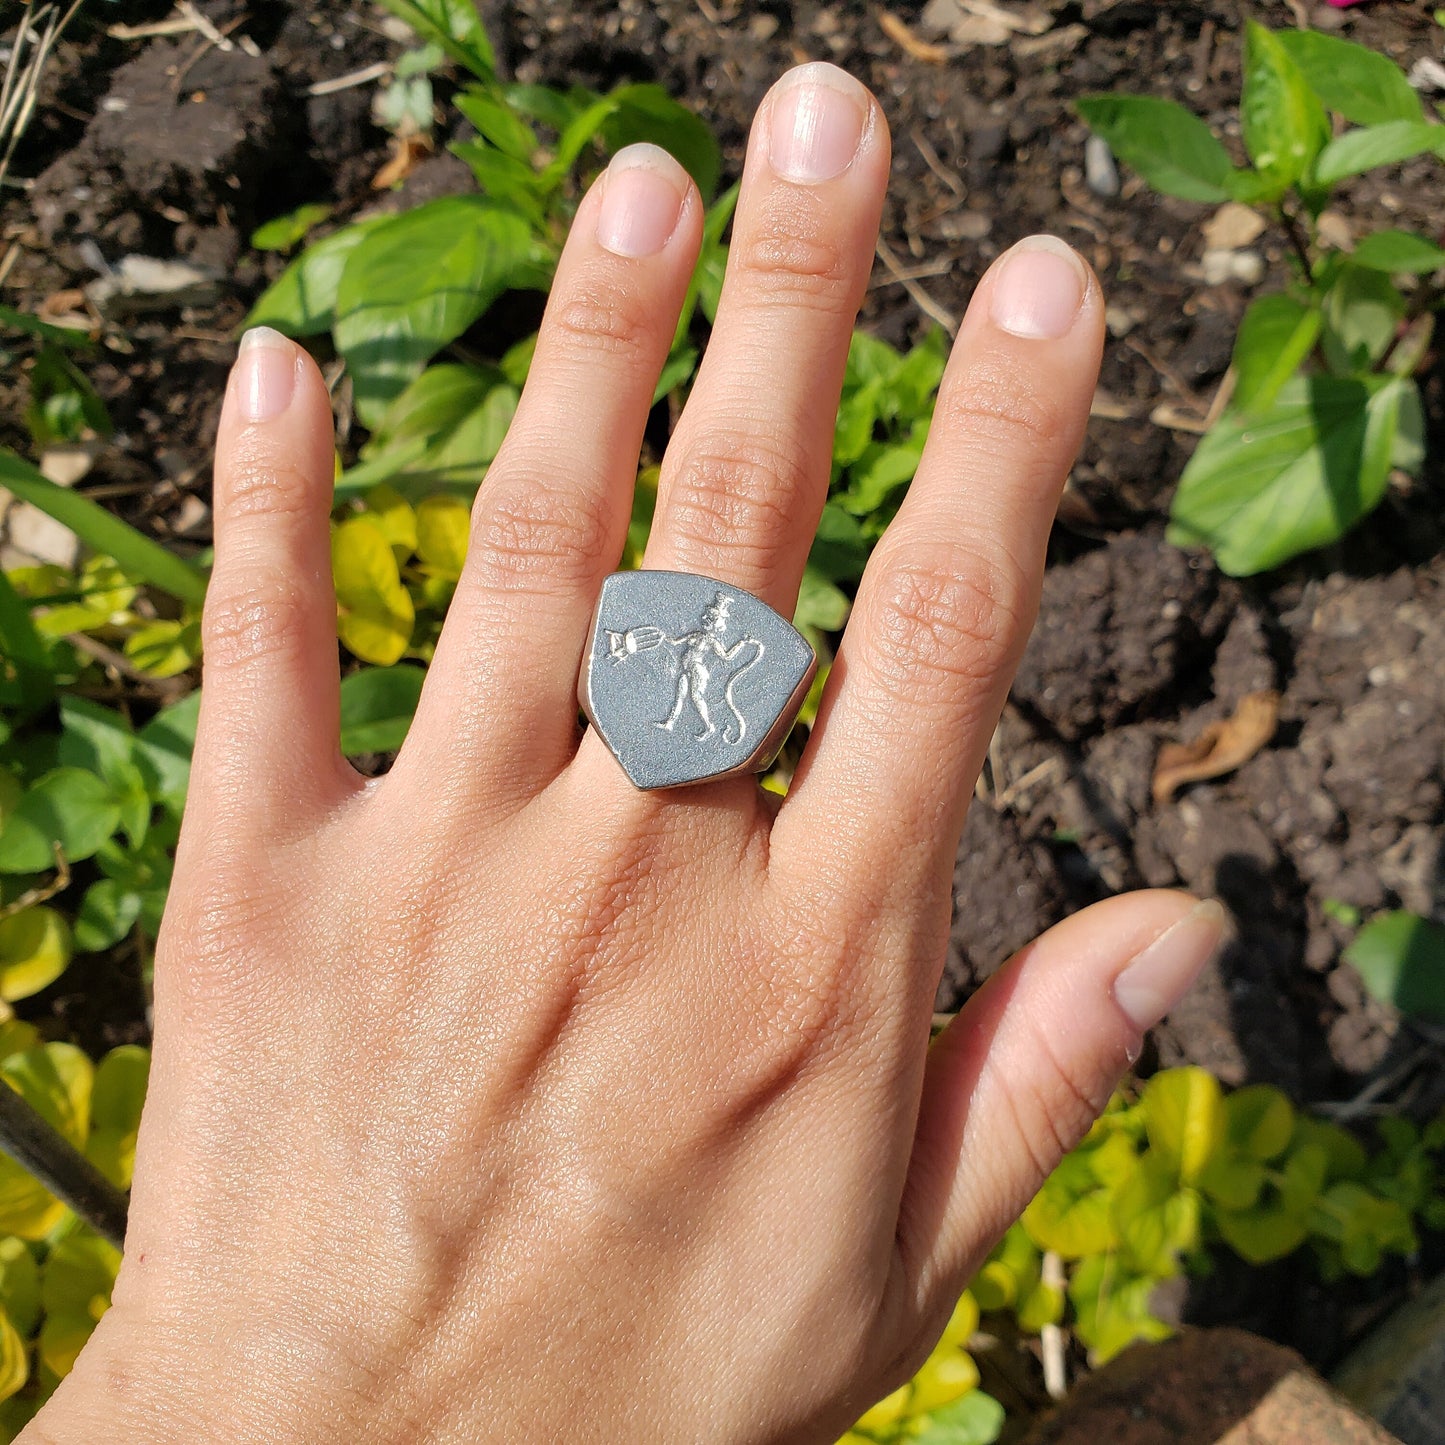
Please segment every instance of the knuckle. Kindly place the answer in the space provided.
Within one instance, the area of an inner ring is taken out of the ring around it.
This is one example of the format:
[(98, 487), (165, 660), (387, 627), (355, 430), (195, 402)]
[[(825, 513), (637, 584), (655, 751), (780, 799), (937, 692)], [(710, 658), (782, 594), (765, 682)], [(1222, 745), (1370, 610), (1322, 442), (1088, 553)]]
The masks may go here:
[(804, 200), (796, 199), (789, 204), (779, 206), (739, 239), (735, 238), (729, 264), (739, 270), (749, 296), (831, 311), (851, 308), (855, 277), (846, 252), (819, 212)]
[(616, 358), (625, 362), (639, 361), (650, 353), (659, 326), (658, 313), (645, 307), (642, 298), (600, 289), (579, 290), (556, 305), (550, 319), (556, 335), (566, 348), (573, 351)]
[(201, 627), (205, 667), (243, 668), (284, 652), (296, 645), (305, 629), (310, 610), (310, 599), (300, 581), (277, 568), (250, 560), (244, 582), (230, 583), (223, 574), (214, 578), (207, 592)]
[(611, 519), (600, 490), (588, 483), (564, 488), (531, 477), (526, 482), (498, 477), (480, 490), (473, 516), (473, 544), (467, 562), (483, 586), (505, 591), (544, 593), (588, 585), (605, 566), (611, 543)]
[(224, 517), (239, 518), (262, 516), (272, 519), (288, 519), (309, 514), (315, 489), (305, 472), (293, 462), (258, 456), (244, 458), (227, 472), (224, 483), (219, 489), (218, 506)]
[(989, 681), (1005, 663), (1022, 631), (1019, 598), (1022, 590), (1013, 567), (976, 552), (952, 554), (943, 564), (906, 563), (891, 571), (870, 612), (870, 656), (873, 672), (891, 695), (912, 703), (933, 692), (940, 678), (974, 686)]
[(1064, 428), (1057, 398), (1044, 394), (1033, 379), (996, 359), (971, 366), (952, 386), (946, 386), (938, 401), (943, 427), (1002, 452), (1016, 448), (1021, 441), (1028, 446), (1054, 446)]
[(746, 551), (757, 569), (766, 573), (774, 569), (796, 540), (796, 502), (806, 488), (803, 463), (795, 449), (755, 436), (732, 435), (710, 437), (691, 448), (666, 489), (664, 514), (670, 534), (683, 552), (703, 557)]

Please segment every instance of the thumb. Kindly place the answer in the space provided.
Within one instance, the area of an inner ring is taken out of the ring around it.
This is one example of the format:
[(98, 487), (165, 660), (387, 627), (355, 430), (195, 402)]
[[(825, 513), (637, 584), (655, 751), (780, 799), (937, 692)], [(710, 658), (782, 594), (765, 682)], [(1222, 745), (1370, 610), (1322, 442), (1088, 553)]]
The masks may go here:
[(1174, 1006), (1219, 947), (1227, 916), (1220, 904), (1161, 889), (1127, 895), (1096, 904), (1059, 924), (1017, 954), (973, 997), (936, 1042), (930, 1054), (897, 1235), (917, 1319), (946, 1315), (966, 1280), (1063, 1157), (1085, 1134), (1141, 1048), (1142, 1036)]

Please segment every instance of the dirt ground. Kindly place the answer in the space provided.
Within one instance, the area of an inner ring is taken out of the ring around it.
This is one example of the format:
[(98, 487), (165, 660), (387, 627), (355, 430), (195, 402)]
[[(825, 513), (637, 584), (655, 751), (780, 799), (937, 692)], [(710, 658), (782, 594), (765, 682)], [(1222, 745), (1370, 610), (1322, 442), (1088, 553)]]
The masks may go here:
[[(1384, 1101), (1422, 1106), (1442, 1093), (1439, 1049), (1369, 1000), (1339, 954), (1351, 934), (1335, 917), (1403, 906), (1445, 921), (1445, 382), (1436, 355), (1424, 380), (1432, 457), (1423, 479), (1394, 486), (1376, 516), (1340, 545), (1243, 584), (1162, 541), (1168, 501), (1228, 364), (1234, 328), (1250, 299), (1279, 285), (1285, 238), (1269, 230), (1236, 249), (1235, 277), (1222, 280), (1203, 260), (1212, 208), (1154, 197), (1129, 173), (1112, 196), (1085, 181), (1085, 130), (1067, 104), (1083, 92), (1119, 88), (1173, 96), (1237, 139), (1240, 28), (1247, 14), (1281, 27), (1301, 19), (1369, 43), (1408, 66), (1443, 49), (1429, 4), (1384, 1), (1345, 12), (1317, 4), (1044, 0), (1010, 6), (1032, 22), (1003, 45), (956, 45), (942, 62), (911, 56), (873, 5), (753, 0), (493, 0), (483, 6), (505, 70), (528, 82), (655, 80), (692, 102), (718, 129), (734, 176), (753, 109), (782, 67), (807, 58), (836, 60), (874, 87), (894, 129), (894, 182), (864, 323), (900, 345), (932, 325), (918, 305), (958, 317), (983, 266), (1025, 233), (1052, 229), (1083, 250), (1105, 281), (1111, 333), (1095, 415), (1055, 531), (1041, 614), (958, 858), (954, 934), (938, 1007), (949, 1010), (1030, 936), (1086, 902), (1135, 885), (1177, 885), (1223, 898), (1235, 916), (1234, 942), (1195, 993), (1157, 1032), (1146, 1064), (1203, 1063), (1228, 1083), (1267, 1079), (1314, 1103), (1347, 1100), (1373, 1078)], [(341, 219), (470, 185), (465, 168), (443, 154), (416, 169), (398, 194), (378, 196), (368, 184), (387, 156), (387, 138), (370, 120), (370, 84), (316, 95), (313, 86), (396, 56), (403, 48), (394, 27), (362, 0), (200, 0), (199, 11), (242, 44), (224, 52), (196, 33), (123, 39), (94, 23), (61, 46), (13, 173), (34, 182), (0, 207), (5, 302), (29, 309), (131, 254), (188, 260), (216, 279), (205, 304), (124, 319), (90, 368), (118, 434), (85, 483), (162, 536), (196, 549), (209, 542), (208, 451), (238, 321), (281, 262), (247, 248), (253, 226), (304, 201), (330, 201)], [(1160, 744), (1189, 738), (1265, 687), (1282, 695), (1274, 742), (1232, 775), (1153, 803), (1149, 780)], [(1348, 189), (1336, 225), (1355, 232), (1387, 222), (1439, 235), (1445, 171), (1424, 159)], [(23, 382), (0, 377), (0, 442), (22, 447)], [(73, 973), (41, 1002), (74, 1022), (86, 1013)], [(924, 40), (936, 6), (897, 2), (888, 13)], [(124, 23), (135, 28), (170, 14), (168, 0), (129, 0)]]

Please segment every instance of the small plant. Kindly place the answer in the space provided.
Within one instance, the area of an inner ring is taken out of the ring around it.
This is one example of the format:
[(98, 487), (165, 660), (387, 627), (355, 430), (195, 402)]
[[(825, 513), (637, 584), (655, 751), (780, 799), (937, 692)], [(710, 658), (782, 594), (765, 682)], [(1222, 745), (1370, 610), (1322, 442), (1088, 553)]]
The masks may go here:
[(1417, 914), (1400, 910), (1380, 914), (1370, 920), (1346, 948), (1342, 957), (1356, 969), (1370, 994), (1376, 999), (1394, 1007), (1407, 1016), (1436, 1024), (1445, 1024), (1445, 928)]
[(1354, 176), (1422, 154), (1445, 156), (1445, 126), (1428, 117), (1402, 71), (1385, 56), (1337, 37), (1306, 30), (1277, 32), (1246, 22), (1240, 128), (1251, 165), (1239, 169), (1205, 124), (1185, 108), (1165, 99), (1117, 94), (1090, 96), (1077, 103), (1082, 118), (1158, 191), (1198, 202), (1238, 201), (1267, 211), (1291, 243), (1291, 276), (1284, 290), (1255, 299), (1241, 322), (1233, 354), (1234, 389), (1230, 404), (1189, 460), (1173, 502), (1169, 538), (1179, 545), (1206, 545), (1227, 573), (1249, 576), (1336, 540), (1382, 502), (1393, 469), (1416, 473), (1423, 459), (1423, 420), (1414, 374), (1426, 356), (1441, 298), (1445, 251), (1433, 238), (1391, 228), (1364, 237), (1348, 252), (1327, 244), (1318, 223), (1339, 184)]

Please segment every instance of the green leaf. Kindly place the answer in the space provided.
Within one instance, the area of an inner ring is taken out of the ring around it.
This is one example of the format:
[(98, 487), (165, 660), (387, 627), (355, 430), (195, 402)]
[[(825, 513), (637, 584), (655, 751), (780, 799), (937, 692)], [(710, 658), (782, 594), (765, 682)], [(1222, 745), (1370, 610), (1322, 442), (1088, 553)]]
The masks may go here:
[(1362, 239), (1350, 256), (1355, 265), (1393, 274), (1426, 274), (1445, 266), (1445, 250), (1427, 238), (1412, 232), (1390, 229), (1377, 232)]
[(206, 579), (203, 573), (86, 497), (50, 482), (35, 468), (14, 453), (0, 447), (0, 484), (72, 530), (91, 550), (116, 560), (127, 573), (195, 606), (204, 600)]
[(1372, 997), (1400, 1010), (1405, 1015), (1438, 1023), (1445, 1022), (1445, 928), (1413, 913), (1401, 910), (1379, 915), (1371, 919), (1344, 951), (1344, 959), (1355, 968)]
[(1170, 1165), (1179, 1181), (1193, 1184), (1224, 1140), (1224, 1099), (1218, 1082), (1202, 1068), (1186, 1067), (1162, 1071), (1147, 1082), (1141, 1100), (1151, 1146)]
[(92, 1090), (92, 1128), (86, 1148), (87, 1157), (119, 1188), (128, 1189), (131, 1183), (138, 1130), (147, 1090), (150, 1064), (150, 1051), (137, 1045), (125, 1045), (112, 1050), (102, 1059), (96, 1070)]
[(1268, 1162), (1283, 1153), (1293, 1137), (1295, 1125), (1295, 1111), (1288, 1098), (1279, 1090), (1269, 1085), (1253, 1085), (1234, 1090), (1225, 1099), (1226, 1133), (1231, 1144), (1249, 1157)]
[(1040, 1249), (1053, 1251), (1066, 1259), (1078, 1259), (1100, 1254), (1117, 1246), (1117, 1236), (1111, 1212), (1112, 1191), (1099, 1187), (1083, 1156), (1069, 1156), (1056, 1169), (1024, 1211), (1022, 1221), (1029, 1238)]
[(997, 1400), (980, 1390), (975, 1389), (955, 1401), (928, 1415), (910, 1439), (921, 1445), (993, 1445), (1002, 1432), (1006, 1417), (1004, 1408)]
[(397, 662), (410, 643), (414, 621), (413, 600), (402, 585), (394, 555), (383, 531), (371, 518), (363, 515), (343, 521), (333, 531), (332, 552), (341, 641), (361, 660), (388, 666)]
[(1100, 1254), (1082, 1260), (1069, 1281), (1068, 1294), (1075, 1311), (1075, 1331), (1095, 1362), (1104, 1363), (1136, 1340), (1155, 1340), (1167, 1338), (1173, 1332), (1150, 1310), (1150, 1300), (1158, 1283), (1157, 1276), (1131, 1274), (1114, 1255)]
[(1090, 128), (1107, 142), (1116, 156), (1138, 171), (1155, 190), (1190, 201), (1217, 202), (1230, 198), (1226, 185), (1232, 169), (1228, 154), (1203, 121), (1177, 103), (1154, 97), (1111, 94), (1084, 97), (1075, 103), (1080, 114)]
[(347, 756), (369, 753), (394, 752), (400, 748), (408, 730), (419, 700), (425, 673), (423, 669), (412, 666), (396, 666), (387, 668), (364, 668), (349, 675), (341, 682), (341, 750)]
[(1116, 1191), (1112, 1206), (1113, 1224), (1128, 1263), (1135, 1271), (1165, 1276), (1176, 1272), (1178, 1255), (1197, 1247), (1199, 1235), (1199, 1197), (1192, 1188), (1180, 1188), (1172, 1160), (1150, 1156)]
[(0, 1237), (0, 1307), (22, 1335), (30, 1337), (39, 1323), (41, 1310), (39, 1270), (34, 1255), (25, 1242), (13, 1236)]
[(470, 508), (458, 498), (444, 495), (425, 498), (416, 507), (417, 531), (417, 553), (425, 567), (433, 574), (454, 582), (460, 578), (466, 559), (470, 530)]
[(70, 931), (63, 916), (51, 907), (36, 905), (0, 919), (0, 998), (10, 1003), (29, 997), (51, 984), (65, 969), (71, 957)]
[(59, 1378), (69, 1373), (75, 1359), (109, 1306), (121, 1256), (119, 1251), (87, 1229), (74, 1232), (54, 1247), (47, 1258), (42, 1273), (41, 1295), (46, 1317), (40, 1337), (39, 1352), (41, 1362)]
[(87, 889), (76, 916), (74, 935), (75, 946), (82, 952), (102, 952), (113, 946), (129, 933), (140, 915), (142, 900), (139, 894), (115, 879), (101, 877)]
[(135, 748), (137, 762), (147, 775), (152, 795), (173, 813), (179, 817), (188, 786), (192, 753), (194, 746), (201, 694), (196, 691), (162, 709), (137, 734)]
[(1264, 410), (1274, 401), (1281, 387), (1309, 355), (1323, 325), (1320, 311), (1281, 293), (1258, 298), (1250, 305), (1241, 322), (1233, 354), (1236, 382), (1232, 404), (1241, 411)]
[(538, 148), (538, 139), (533, 129), (518, 111), (492, 90), (472, 85), (454, 96), (454, 103), (485, 140), (509, 157), (523, 163), (529, 162)]
[[(16, 711), (28, 711), (47, 702), (54, 692), (54, 679), (48, 650), (34, 624), (27, 605), (4, 572), (0, 570), (0, 705)], [(7, 667), (12, 670), (13, 684), (7, 681)]]
[(854, 467), (849, 470), (847, 488), (834, 498), (837, 503), (852, 514), (866, 517), (879, 511), (902, 487), (911, 482), (920, 464), (930, 425), (930, 418), (924, 417), (916, 422), (905, 440), (897, 443), (875, 443), (870, 445)]
[(1353, 124), (1368, 126), (1395, 120), (1422, 121), (1423, 105), (1400, 68), (1379, 52), (1316, 30), (1286, 30), (1275, 32), (1278, 41), (1325, 107)]
[(1245, 146), (1258, 171), (1280, 195), (1303, 176), (1330, 138), (1329, 120), (1322, 105), (1276, 35), (1254, 21), (1247, 21), (1244, 46), (1244, 78), (1240, 109), (1241, 130)]
[(807, 564), (826, 579), (835, 583), (843, 581), (855, 582), (861, 579), (869, 554), (868, 541), (858, 520), (833, 501), (824, 505)]
[(55, 325), (29, 313), (20, 311), (7, 305), (0, 305), (0, 327), (8, 327), (44, 341), (74, 349), (90, 349), (93, 345), (86, 331), (72, 327)]
[(7, 1312), (0, 1312), (0, 1401), (7, 1400), (14, 1395), (25, 1385), (30, 1373), (29, 1354), (26, 1344)]
[(1324, 299), (1321, 349), (1327, 365), (1336, 375), (1351, 376), (1368, 371), (1380, 361), (1394, 339), (1405, 310), (1404, 298), (1385, 274), (1348, 264), (1342, 266)]
[(1307, 1215), (1291, 1211), (1277, 1203), (1268, 1205), (1258, 1205), (1239, 1211), (1216, 1209), (1214, 1216), (1216, 1226), (1227, 1244), (1248, 1263), (1259, 1265), (1281, 1258), (1297, 1249), (1309, 1234)]
[(198, 661), (201, 653), (201, 638), (199, 620), (192, 619), (156, 619), (140, 625), (124, 640), (124, 654), (139, 671), (158, 679), (173, 677), (185, 671)]
[(811, 628), (826, 632), (840, 631), (845, 624), (851, 606), (849, 598), (810, 565), (805, 568), (799, 591), (793, 622), (800, 631)]
[(312, 229), (329, 219), (333, 209), (330, 205), (319, 203), (306, 203), (289, 213), (276, 217), (257, 228), (251, 235), (250, 243), (253, 248), (260, 250), (289, 251), (301, 242)]
[(495, 54), (480, 18), (471, 0), (378, 0), (381, 5), (408, 25), (422, 38), (437, 45), (454, 61), (479, 79), (490, 82), (496, 72)]
[(327, 333), (334, 327), (337, 290), (350, 253), (390, 217), (374, 217), (352, 223), (312, 245), (297, 258), (260, 297), (245, 320), (244, 326), (269, 325), (295, 338)]
[(1445, 126), (1420, 121), (1396, 120), (1347, 131), (1324, 146), (1315, 163), (1312, 178), (1317, 185), (1330, 186), (1345, 178), (1382, 166), (1393, 164), (1426, 152), (1441, 154), (1445, 146)]
[(530, 226), (521, 215), (479, 196), (446, 196), (380, 223), (348, 256), (336, 291), (334, 337), (352, 376), (358, 417), (370, 427), (381, 423), (388, 404), (412, 382), (435, 352), (466, 330), (503, 291), (523, 280), (535, 279), (535, 256)]
[(115, 831), (121, 820), (121, 808), (111, 788), (97, 775), (84, 769), (63, 767), (50, 771), (27, 789), (0, 831), (0, 873), (33, 873), (50, 871), (56, 867), (55, 848), (56, 844), (70, 864), (90, 857)]
[(1177, 546), (1208, 545), (1224, 572), (1241, 577), (1264, 571), (1303, 552), (1332, 543), (1378, 504), (1386, 488), (1400, 409), (1410, 381), (1396, 378), (1350, 379), (1296, 376), (1286, 383), (1272, 407), (1254, 416), (1229, 411), (1200, 443), (1183, 474), (1173, 505), (1168, 539)]
[(1200, 1191), (1216, 1204), (1229, 1209), (1241, 1210), (1251, 1208), (1258, 1199), (1265, 1184), (1266, 1174), (1264, 1166), (1259, 1160), (1231, 1151), (1222, 1151), (1211, 1159), (1199, 1175), (1198, 1184)]
[[(81, 1050), (67, 1044), (53, 1043), (13, 1054), (0, 1061), (0, 1080), (14, 1089), (53, 1127), (76, 1148), (83, 1147), (88, 1129), (92, 1066)], [(66, 1206), (53, 1198), (30, 1174), (7, 1157), (0, 1157), (0, 1231), (31, 1240), (44, 1239), (67, 1214)]]
[(622, 86), (609, 95), (614, 107), (603, 123), (600, 131), (612, 153), (631, 143), (648, 142), (666, 149), (691, 174), (705, 202), (714, 194), (721, 168), (721, 152), (711, 126), (658, 85), (645, 83)]

